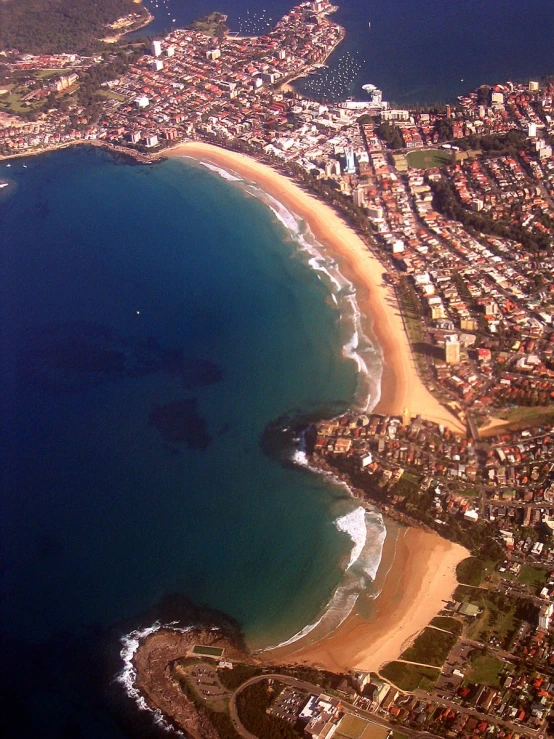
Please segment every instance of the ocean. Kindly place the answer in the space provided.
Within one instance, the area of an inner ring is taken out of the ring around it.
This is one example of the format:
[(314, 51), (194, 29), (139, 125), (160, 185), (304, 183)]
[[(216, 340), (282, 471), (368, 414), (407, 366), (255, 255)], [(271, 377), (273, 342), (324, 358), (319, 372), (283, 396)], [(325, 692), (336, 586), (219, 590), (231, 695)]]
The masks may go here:
[[(361, 332), (355, 292), (332, 257), (315, 242), (305, 224), (250, 183), (194, 162), (171, 160), (151, 166), (136, 165), (92, 148), (79, 148), (0, 165), (0, 175), (11, 184), (0, 192), (1, 413), (0, 418), (2, 596), (1, 639), (5, 675), (3, 733), (11, 737), (142, 737), (159, 735), (149, 712), (139, 711), (117, 678), (134, 645), (129, 634), (157, 623), (229, 620), (255, 650), (332, 629), (344, 618), (378, 570), (386, 528), (379, 513), (364, 513), (342, 486), (308, 470), (296, 426), (300, 420), (371, 406), (378, 399), (381, 368), (379, 352)], [(342, 95), (358, 95), (368, 81), (382, 88), (386, 99), (399, 102), (447, 100), (481, 83), (533, 77), (553, 71), (554, 53), (550, 40), (554, 9), (551, 3), (394, 1), (377, 4), (343, 0), (335, 17), (349, 33), (322, 73), (322, 85), (337, 87), (331, 71), (338, 68)], [(266, 0), (264, 10), (248, 0), (228, 0), (230, 28), (258, 34), (290, 7), (288, 1)], [(214, 9), (206, 0), (157, 0), (156, 19), (146, 33), (158, 33)]]
[[(551, 38), (554, 25), (554, 4), (548, 0), (489, 0), (377, 0), (337, 0), (338, 12), (331, 17), (346, 28), (346, 38), (329, 59), (329, 68), (307, 81), (296, 83), (297, 89), (306, 94), (342, 99), (350, 96), (364, 100), (363, 84), (371, 83), (383, 90), (383, 99), (397, 105), (455, 102), (456, 98), (482, 84), (494, 84), (508, 80), (523, 81), (554, 73), (554, 45)], [(253, 0), (226, 0), (218, 5), (209, 0), (145, 0), (145, 4), (155, 17), (154, 23), (136, 35), (161, 33), (173, 27), (179, 27), (215, 9), (228, 14), (229, 29), (245, 35), (256, 35), (268, 30), (294, 3), (290, 0), (265, 0), (262, 4)]]
[(120, 670), (124, 635), (157, 621), (202, 621), (193, 606), (219, 610), (232, 619), (252, 649), (280, 644), (314, 628), (329, 631), (341, 622), (376, 575), (386, 530), (381, 514), (363, 512), (344, 487), (307, 469), (296, 427), (299, 420), (340, 413), (349, 407), (365, 408), (378, 400), (381, 365), (379, 350), (361, 334), (354, 289), (311, 236), (308, 227), (276, 201), (234, 175), (184, 159), (140, 166), (88, 146), (0, 164), (0, 174), (10, 182), (0, 202), (2, 352), (0, 425), (2, 580), (1, 632), (13, 736), (144, 736), (148, 721), (137, 729), (134, 703), (126, 704), (113, 681)]

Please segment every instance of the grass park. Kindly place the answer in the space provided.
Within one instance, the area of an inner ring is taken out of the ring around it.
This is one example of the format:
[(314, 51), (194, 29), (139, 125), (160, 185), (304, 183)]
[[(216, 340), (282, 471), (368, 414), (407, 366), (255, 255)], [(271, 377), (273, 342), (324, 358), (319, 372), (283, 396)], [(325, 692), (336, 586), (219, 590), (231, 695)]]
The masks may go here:
[(549, 578), (547, 571), (527, 565), (522, 565), (521, 569), (517, 578), (519, 582), (530, 587), (531, 591), (535, 594), (538, 594), (543, 587), (547, 584)]
[(389, 681), (403, 691), (411, 692), (418, 689), (427, 690), (432, 690), (440, 674), (440, 669), (398, 662), (391, 662), (384, 666), (380, 671), (381, 676)]
[(501, 684), (499, 677), (501, 672), (505, 671), (506, 664), (501, 660), (492, 655), (480, 653), (472, 660), (470, 669), (465, 675), (467, 682), (475, 684), (484, 684), (491, 687), (500, 688)]
[(477, 605), (481, 611), (479, 615), (469, 622), (466, 634), (468, 638), (487, 643), (493, 638), (497, 639), (500, 646), (508, 648), (519, 627), (524, 620), (536, 622), (538, 609), (531, 600), (509, 598), (500, 592), (459, 585), (455, 592), (454, 597), (457, 601), (471, 603)]
[(408, 166), (420, 169), (427, 169), (441, 167), (451, 163), (451, 152), (449, 151), (437, 149), (433, 149), (429, 150), (420, 150), (412, 151), (407, 154)]

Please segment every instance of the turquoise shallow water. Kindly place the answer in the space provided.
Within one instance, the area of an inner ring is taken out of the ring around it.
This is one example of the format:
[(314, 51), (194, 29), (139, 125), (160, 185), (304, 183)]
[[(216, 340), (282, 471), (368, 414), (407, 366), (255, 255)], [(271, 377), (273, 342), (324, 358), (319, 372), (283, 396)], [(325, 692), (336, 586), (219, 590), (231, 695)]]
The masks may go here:
[[(8, 173), (17, 186), (1, 204), (2, 405), (0, 443), (2, 471), (2, 637), (9, 651), (46, 649), (63, 633), (70, 639), (143, 613), (169, 593), (180, 592), (196, 603), (223, 610), (239, 622), (252, 646), (281, 642), (317, 618), (340, 582), (352, 553), (353, 537), (366, 535), (362, 517), (356, 530), (339, 530), (335, 520), (355, 508), (346, 491), (303, 470), (284, 465), (260, 443), (267, 426), (279, 418), (344, 410), (356, 397), (357, 365), (342, 354), (353, 330), (332, 300), (326, 275), (311, 268), (290, 233), (263, 203), (199, 165), (173, 160), (149, 167), (118, 163), (105, 153), (81, 148), (14, 162)], [(67, 697), (61, 687), (51, 703), (64, 716)]]

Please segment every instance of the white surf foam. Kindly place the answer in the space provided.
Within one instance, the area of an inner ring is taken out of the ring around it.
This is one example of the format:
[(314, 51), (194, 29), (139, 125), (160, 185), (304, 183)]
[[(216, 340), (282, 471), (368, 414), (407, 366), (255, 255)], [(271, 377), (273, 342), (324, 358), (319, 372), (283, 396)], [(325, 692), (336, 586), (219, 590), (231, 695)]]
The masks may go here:
[(335, 305), (339, 308), (344, 332), (349, 338), (345, 340), (342, 352), (344, 357), (355, 362), (358, 375), (356, 395), (353, 406), (357, 411), (366, 411), (376, 406), (380, 396), (380, 383), (382, 372), (382, 362), (380, 352), (364, 333), (361, 321), (362, 316), (357, 303), (357, 297), (354, 284), (341, 273), (337, 262), (325, 253), (323, 247), (315, 238), (308, 225), (281, 204), (275, 207), (275, 199), (261, 191), (257, 196), (268, 204), (284, 226), (288, 229), (300, 249), (307, 257), (307, 264), (318, 273), (318, 277), (326, 282)]
[(339, 627), (351, 613), (359, 596), (359, 592), (354, 591), (349, 592), (349, 588), (343, 588), (339, 587), (335, 592), (331, 600), (327, 605), (321, 617), (315, 622), (306, 626), (287, 640), (275, 646), (266, 648), (260, 651), (267, 651), (276, 649), (290, 645), (304, 638), (325, 621), (329, 633)]
[(346, 534), (353, 540), (353, 545), (343, 582), (336, 590), (318, 619), (303, 628), (288, 639), (276, 645), (261, 651), (267, 651), (288, 646), (306, 637), (318, 627), (324, 627), (327, 633), (331, 633), (343, 623), (353, 610), (361, 592), (367, 585), (367, 578), (375, 579), (381, 560), (383, 546), (386, 535), (386, 527), (379, 511), (366, 511), (361, 506), (335, 520), (335, 526)]
[(209, 162), (200, 160), (196, 160), (203, 166), (213, 172), (216, 173), (224, 179), (230, 181), (242, 181), (242, 178), (232, 173), (227, 170), (217, 166)]
[(347, 568), (348, 569), (358, 560), (365, 546), (367, 537), (367, 530), (365, 518), (365, 511), (363, 507), (358, 507), (349, 513), (335, 520), (335, 525), (339, 531), (346, 533), (354, 543)]
[(336, 261), (325, 253), (324, 247), (319, 243), (304, 220), (280, 201), (255, 184), (242, 179), (231, 172), (208, 162), (202, 161), (202, 165), (229, 181), (240, 181), (242, 189), (266, 204), (307, 257), (307, 263), (328, 286), (333, 301), (340, 311), (345, 334), (349, 336), (343, 347), (343, 356), (356, 363), (358, 377), (356, 394), (352, 408), (361, 411), (368, 411), (376, 405), (379, 399), (382, 364), (380, 351), (363, 333), (361, 322), (361, 314), (357, 306), (355, 286), (340, 271)]
[(168, 724), (160, 710), (150, 708), (136, 686), (136, 671), (133, 663), (133, 659), (141, 640), (163, 628), (169, 628), (184, 633), (192, 628), (176, 628), (176, 621), (165, 625), (157, 621), (153, 624), (141, 630), (135, 630), (121, 638), (122, 648), (119, 652), (123, 662), (123, 667), (120, 673), (115, 678), (124, 688), (128, 696), (134, 700), (139, 709), (150, 712), (156, 725), (169, 732), (173, 732), (181, 736), (185, 735)]

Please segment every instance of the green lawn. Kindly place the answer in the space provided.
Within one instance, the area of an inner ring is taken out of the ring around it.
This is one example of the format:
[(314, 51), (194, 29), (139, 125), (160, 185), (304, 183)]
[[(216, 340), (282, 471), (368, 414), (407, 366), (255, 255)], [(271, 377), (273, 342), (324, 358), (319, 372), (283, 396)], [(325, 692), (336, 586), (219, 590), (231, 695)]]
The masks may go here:
[(503, 428), (507, 428), (510, 424), (519, 427), (524, 427), (538, 425), (546, 425), (554, 423), (554, 406), (536, 406), (534, 407), (518, 407), (507, 410), (500, 410), (495, 414), (499, 417), (506, 420), (507, 426), (496, 429), (491, 429), (485, 436), (493, 435)]
[(548, 580), (548, 576), (547, 572), (541, 569), (526, 565), (522, 565), (520, 572), (517, 579), (522, 583), (530, 586), (537, 593), (542, 589)]
[(412, 151), (407, 154), (407, 158), (409, 166), (421, 169), (426, 169), (444, 166), (451, 163), (451, 152), (449, 151), (436, 149), (435, 150), (421, 151)]
[(51, 70), (39, 70), (33, 73), (33, 76), (38, 79), (42, 79), (57, 75), (61, 75), (72, 72), (72, 70), (53, 69)]
[(434, 687), (440, 673), (439, 669), (424, 667), (397, 662), (391, 662), (379, 671), (381, 675), (402, 690), (409, 691), (413, 691), (417, 689), (430, 690)]
[(29, 109), (29, 105), (20, 101), (24, 94), (25, 93), (11, 92), (8, 94), (0, 97), (0, 107), (9, 112), (15, 113), (16, 114)]
[(508, 597), (497, 591), (489, 591), (478, 588), (473, 588), (463, 585), (459, 585), (454, 593), (455, 600), (472, 603), (479, 606), (482, 610), (481, 616), (469, 621), (467, 636), (471, 639), (487, 642), (492, 637), (498, 637), (503, 643), (517, 628), (521, 620), (516, 615), (517, 601)]
[(466, 674), (467, 682), (485, 684), (493, 687), (501, 687), (499, 675), (505, 668), (505, 663), (491, 655), (483, 655), (481, 654), (472, 661), (470, 670)]
[(120, 94), (107, 90), (101, 90), (99, 91), (101, 96), (107, 99), (113, 99), (121, 102), (125, 102), (128, 98)]

